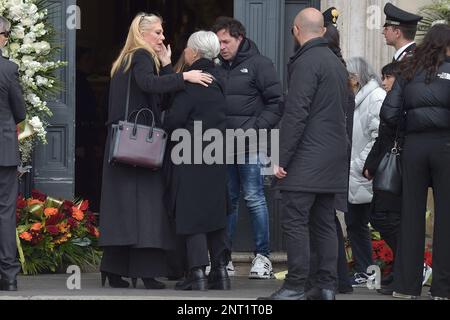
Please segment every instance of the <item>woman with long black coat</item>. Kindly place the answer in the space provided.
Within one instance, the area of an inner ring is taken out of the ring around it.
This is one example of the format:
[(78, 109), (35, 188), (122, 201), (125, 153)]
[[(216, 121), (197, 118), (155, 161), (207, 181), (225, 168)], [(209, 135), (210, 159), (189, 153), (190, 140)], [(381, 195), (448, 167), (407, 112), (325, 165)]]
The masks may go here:
[(161, 126), (161, 94), (185, 89), (185, 80), (206, 85), (211, 81), (211, 77), (198, 71), (174, 74), (170, 64), (171, 51), (163, 43), (164, 38), (161, 17), (149, 14), (139, 14), (134, 19), (130, 27), (126, 43), (120, 55), (113, 65), (110, 89), (108, 123), (108, 137), (105, 149), (100, 217), (100, 244), (104, 250), (100, 269), (102, 273), (102, 286), (107, 278), (111, 287), (128, 287), (129, 283), (121, 278), (124, 276), (136, 279), (141, 277), (147, 289), (162, 289), (165, 285), (154, 278), (166, 275), (166, 263), (165, 250), (173, 248), (174, 237), (170, 227), (168, 215), (163, 202), (164, 185), (162, 172), (119, 164), (108, 164), (108, 156), (110, 151), (111, 125), (125, 118), (128, 81), (131, 80), (129, 94), (129, 113), (144, 108), (150, 108), (154, 113), (157, 126)]
[[(226, 126), (226, 100), (219, 76), (215, 69), (213, 60), (220, 52), (219, 40), (213, 32), (199, 31), (190, 36), (184, 55), (189, 70), (198, 69), (213, 75), (215, 80), (208, 88), (193, 84), (187, 84), (185, 90), (177, 93), (165, 119), (165, 127), (172, 133), (171, 142), (181, 139), (180, 143), (174, 146), (171, 153), (172, 166), (170, 207), (175, 218), (176, 234), (185, 238), (189, 274), (185, 281), (177, 283), (175, 289), (182, 290), (200, 290), (213, 289), (226, 290), (230, 288), (230, 282), (226, 268), (228, 261), (228, 250), (226, 242), (226, 189), (227, 171), (224, 162), (223, 146), (220, 137), (224, 137)], [(209, 142), (202, 142), (202, 136), (209, 130), (215, 130), (216, 134), (212, 133), (217, 144), (215, 151), (208, 152)], [(205, 267), (209, 265), (208, 252), (211, 260), (211, 271), (207, 279), (205, 273)], [(188, 137), (183, 136), (188, 133)]]

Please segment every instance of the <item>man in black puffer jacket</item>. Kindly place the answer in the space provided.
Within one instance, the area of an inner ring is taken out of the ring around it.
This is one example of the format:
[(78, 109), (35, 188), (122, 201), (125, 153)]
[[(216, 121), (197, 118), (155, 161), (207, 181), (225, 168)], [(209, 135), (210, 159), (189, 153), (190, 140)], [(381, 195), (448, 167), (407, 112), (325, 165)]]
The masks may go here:
[[(281, 86), (275, 69), (271, 60), (261, 55), (255, 43), (246, 37), (245, 27), (237, 20), (227, 17), (219, 17), (212, 29), (219, 38), (221, 46), (220, 58), (225, 85), (225, 94), (227, 98), (227, 129), (260, 130), (270, 130), (279, 122), (281, 115), (279, 104), (281, 97)], [(259, 279), (268, 279), (272, 277), (272, 267), (269, 257), (270, 252), (269, 237), (269, 225), (268, 210), (264, 192), (264, 184), (259, 157), (254, 144), (250, 143), (246, 145), (245, 156), (245, 164), (228, 164), (228, 191), (229, 197), (228, 236), (231, 243), (237, 223), (240, 192), (242, 188), (252, 223), (255, 246), (255, 255), (249, 277)]]

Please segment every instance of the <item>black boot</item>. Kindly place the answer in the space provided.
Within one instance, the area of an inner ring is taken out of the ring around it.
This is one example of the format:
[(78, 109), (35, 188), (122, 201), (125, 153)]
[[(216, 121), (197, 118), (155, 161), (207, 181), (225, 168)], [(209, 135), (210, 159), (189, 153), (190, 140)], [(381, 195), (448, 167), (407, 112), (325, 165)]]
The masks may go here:
[(2, 279), (0, 281), (0, 290), (5, 291), (16, 291), (18, 290), (17, 285), (17, 280), (13, 279), (14, 280)]
[(283, 287), (278, 290), (278, 291), (274, 292), (271, 296), (265, 297), (258, 297), (257, 300), (306, 300), (306, 298), (305, 293), (303, 289), (296, 289), (298, 290), (288, 289)]
[(129, 282), (122, 279), (123, 278), (119, 275), (101, 271), (101, 277), (102, 287), (104, 287), (106, 282), (106, 279), (108, 279), (109, 285), (112, 288), (128, 288), (129, 286)]
[(226, 266), (220, 266), (216, 267), (212, 267), (210, 272), (208, 276), (208, 289), (223, 290), (230, 290), (231, 288), (231, 282), (229, 277), (228, 274)]
[(326, 289), (322, 289), (317, 287), (313, 287), (308, 291), (306, 293), (307, 300), (335, 300), (335, 292), (332, 290)]
[(208, 288), (208, 280), (205, 273), (205, 267), (195, 267), (190, 270), (189, 275), (184, 281), (181, 281), (175, 284), (175, 290), (195, 290), (206, 291)]

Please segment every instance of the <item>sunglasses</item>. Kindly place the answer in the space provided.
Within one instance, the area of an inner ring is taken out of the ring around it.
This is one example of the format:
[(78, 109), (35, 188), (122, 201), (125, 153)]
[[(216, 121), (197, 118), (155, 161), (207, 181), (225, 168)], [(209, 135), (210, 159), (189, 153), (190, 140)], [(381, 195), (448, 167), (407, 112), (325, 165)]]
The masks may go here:
[(0, 35), (4, 35), (7, 39), (9, 37), (11, 33), (9, 32), (11, 31), (3, 31), (5, 32), (0, 32)]

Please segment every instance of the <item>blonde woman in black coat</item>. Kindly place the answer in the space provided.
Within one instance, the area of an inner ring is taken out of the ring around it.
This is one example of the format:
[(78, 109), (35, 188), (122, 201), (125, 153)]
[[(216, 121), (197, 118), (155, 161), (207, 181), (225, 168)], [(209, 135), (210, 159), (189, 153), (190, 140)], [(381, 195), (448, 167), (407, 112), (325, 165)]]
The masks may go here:
[[(214, 74), (214, 81), (208, 88), (195, 84), (187, 84), (185, 91), (178, 92), (166, 117), (165, 124), (168, 130), (172, 131), (172, 141), (176, 140), (179, 133), (189, 134), (190, 150), (183, 149), (182, 156), (179, 151), (180, 144), (173, 147), (171, 155), (173, 163), (171, 185), (171, 208), (175, 218), (177, 234), (184, 237), (186, 242), (188, 267), (190, 271), (186, 280), (177, 283), (175, 289), (182, 290), (200, 290), (213, 289), (226, 290), (230, 288), (230, 282), (226, 268), (228, 261), (228, 251), (226, 243), (226, 185), (227, 173), (223, 155), (217, 155), (217, 162), (210, 161), (202, 156), (208, 153), (206, 148), (210, 143), (205, 141), (199, 150), (194, 149), (195, 139), (202, 139), (203, 134), (211, 129), (215, 130), (218, 135), (224, 136), (226, 125), (226, 99), (215, 68), (213, 60), (218, 56), (220, 49), (219, 40), (213, 32), (200, 31), (195, 33), (190, 37), (184, 53), (185, 60), (188, 70), (199, 69), (206, 73)], [(204, 269), (209, 265), (208, 252), (211, 260), (211, 271), (207, 280)], [(184, 136), (181, 144), (187, 145)], [(201, 125), (201, 130), (193, 127)]]
[(105, 153), (100, 214), (100, 244), (104, 250), (101, 266), (102, 284), (108, 279), (111, 287), (126, 288), (130, 284), (121, 277), (142, 278), (146, 289), (162, 289), (165, 285), (154, 278), (161, 276), (165, 276), (167, 272), (165, 251), (173, 248), (174, 237), (169, 224), (168, 217), (163, 201), (164, 186), (162, 172), (122, 165), (112, 165), (107, 162), (110, 147), (111, 125), (125, 118), (125, 111), (129, 77), (131, 76), (129, 113), (144, 108), (150, 108), (154, 113), (157, 126), (161, 126), (161, 94), (185, 89), (185, 81), (207, 85), (211, 80), (210, 76), (194, 70), (186, 73), (174, 73), (171, 66), (171, 50), (164, 45), (164, 37), (161, 18), (152, 14), (137, 14), (130, 27), (126, 43), (119, 56), (113, 65), (111, 75), (108, 122), (109, 133)]

